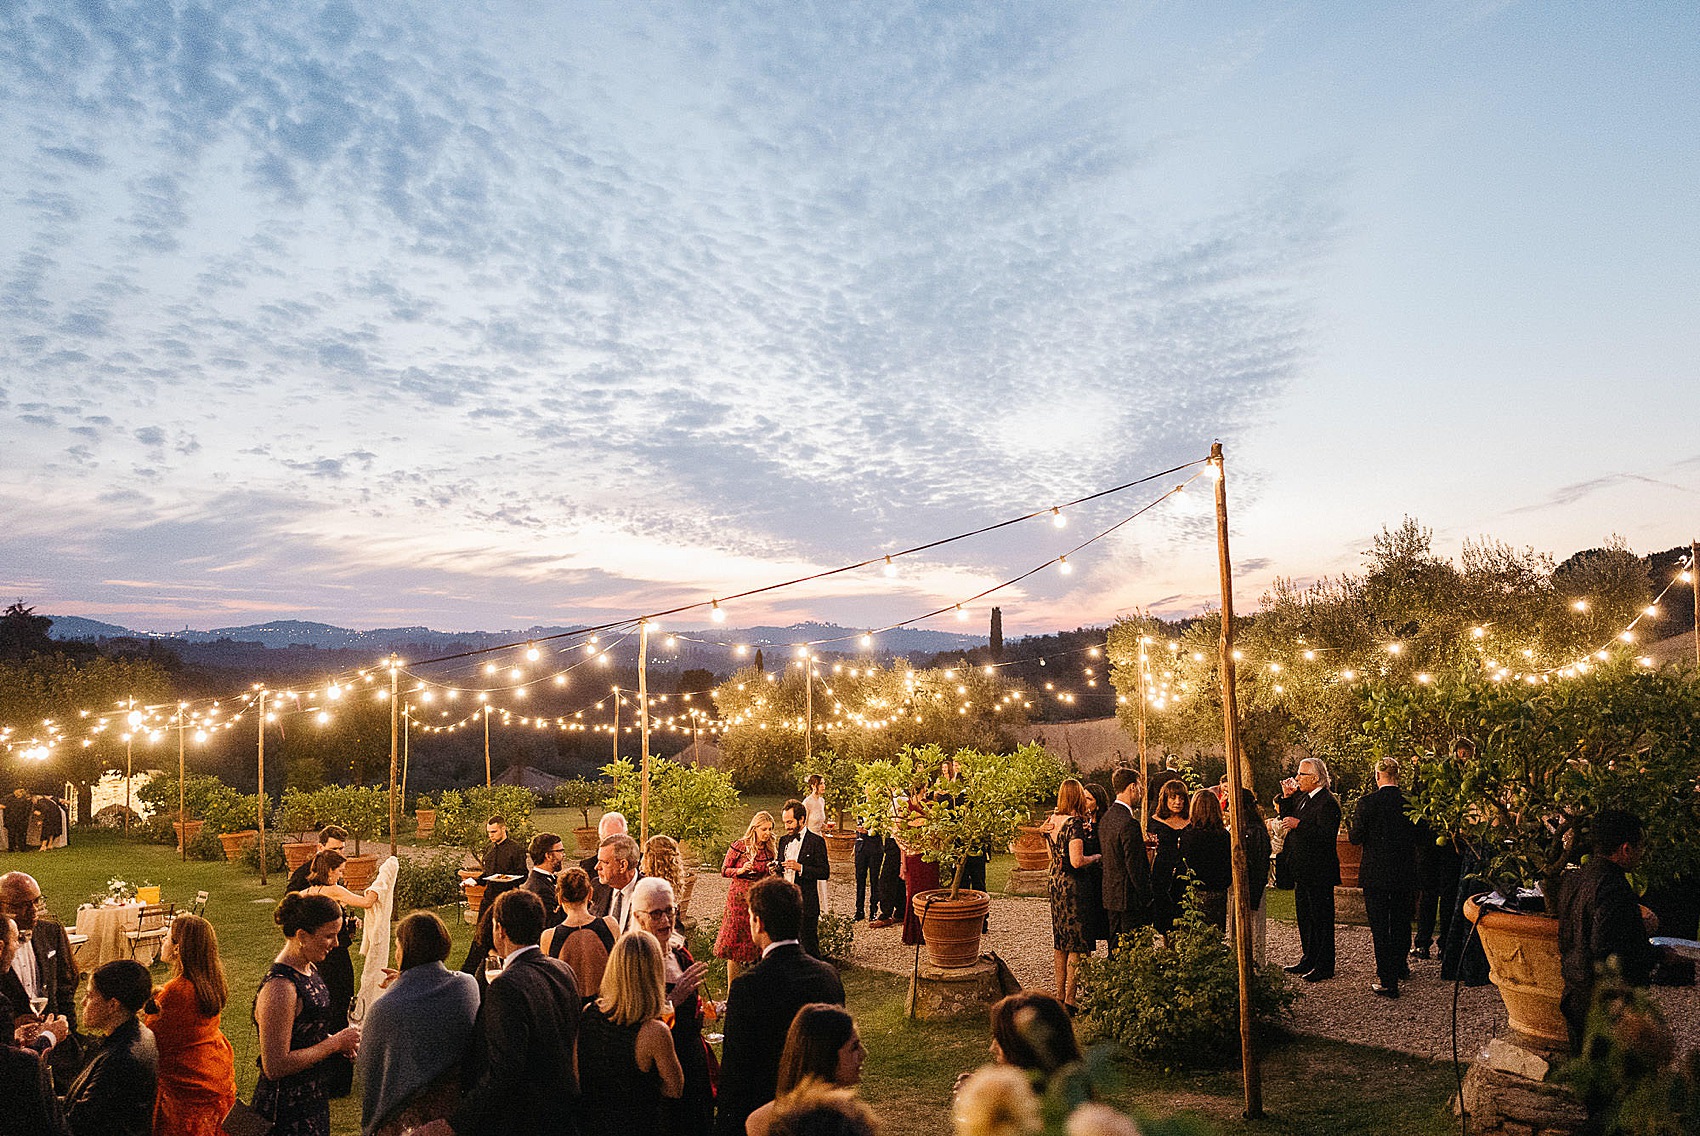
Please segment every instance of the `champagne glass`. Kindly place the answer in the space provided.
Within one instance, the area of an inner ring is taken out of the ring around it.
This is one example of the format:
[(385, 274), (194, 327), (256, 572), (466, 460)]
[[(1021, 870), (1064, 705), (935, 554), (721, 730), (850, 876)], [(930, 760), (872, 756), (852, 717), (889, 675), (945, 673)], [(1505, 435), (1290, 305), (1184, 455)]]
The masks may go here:
[(46, 1008), (48, 999), (43, 995), (31, 996), (29, 1000), (31, 1012), (38, 1017), (42, 1016)]

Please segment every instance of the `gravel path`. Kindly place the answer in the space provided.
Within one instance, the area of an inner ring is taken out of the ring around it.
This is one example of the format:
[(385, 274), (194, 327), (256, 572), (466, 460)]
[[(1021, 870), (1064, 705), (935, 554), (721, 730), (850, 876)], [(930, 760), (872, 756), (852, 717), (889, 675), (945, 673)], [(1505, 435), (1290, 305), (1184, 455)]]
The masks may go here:
[[(1294, 1009), (1293, 1026), (1300, 1033), (1389, 1049), (1428, 1059), (1451, 1060), (1453, 984), (1439, 980), (1439, 961), (1413, 961), (1413, 978), (1402, 986), (1399, 1000), (1385, 1000), (1370, 993), (1369, 986), (1375, 979), (1372, 946), (1367, 928), (1341, 924), (1337, 932), (1337, 978), (1313, 984), (1290, 979), (1303, 991)], [(1054, 981), (1049, 908), (1045, 899), (993, 896), (983, 949), (1001, 955), (1025, 987), (1050, 990)], [(1504, 1008), (1494, 987), (1458, 989), (1458, 1052), (1466, 1061), (1507, 1024)], [(899, 926), (875, 931), (864, 922), (856, 924), (852, 963), (907, 976), (914, 964), (915, 948), (902, 945)], [(1655, 988), (1655, 996), (1677, 1033), (1679, 1052), (1700, 1047), (1700, 988)], [(727, 881), (717, 875), (698, 875), (690, 910), (699, 918), (715, 918), (723, 907)], [(1272, 921), (1268, 927), (1268, 960), (1279, 964), (1294, 961), (1300, 955), (1296, 925)], [(828, 882), (828, 910), (845, 914), (854, 913), (853, 883), (834, 880)]]

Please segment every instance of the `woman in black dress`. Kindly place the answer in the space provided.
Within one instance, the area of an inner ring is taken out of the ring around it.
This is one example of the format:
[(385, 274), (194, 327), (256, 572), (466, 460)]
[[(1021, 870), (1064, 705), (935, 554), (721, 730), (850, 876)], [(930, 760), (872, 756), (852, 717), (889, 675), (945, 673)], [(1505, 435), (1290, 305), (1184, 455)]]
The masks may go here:
[(1157, 838), (1157, 849), (1151, 868), (1153, 899), (1153, 920), (1156, 931), (1166, 935), (1171, 931), (1183, 892), (1179, 883), (1179, 875), (1184, 865), (1180, 847), (1181, 832), (1187, 827), (1188, 801), (1187, 787), (1183, 781), (1176, 777), (1161, 784), (1157, 791), (1157, 804), (1149, 830)]
[[(1041, 828), (1050, 846), (1051, 859), (1048, 889), (1052, 919), (1056, 997), (1065, 1004), (1072, 1004), (1079, 956), (1093, 952), (1096, 946), (1082, 909), (1080, 869), (1084, 866), (1085, 817), (1089, 808), (1087, 795), (1079, 780), (1070, 777), (1059, 788), (1056, 809)], [(1075, 860), (1077, 854), (1082, 862), (1077, 867)]]
[(677, 1099), (663, 1099), (664, 1130), (672, 1136), (706, 1135), (712, 1130), (714, 1090), (710, 1051), (702, 1035), (704, 1012), (699, 992), (709, 963), (695, 961), (685, 945), (684, 937), (675, 930), (678, 917), (675, 892), (669, 880), (647, 876), (636, 884), (630, 901), (634, 926), (650, 933), (659, 942), (665, 944), (663, 958), (666, 1004), (672, 1008), (671, 1032), (684, 1083), (682, 1095)]
[(260, 1076), (253, 1095), (253, 1109), (274, 1124), (273, 1136), (330, 1136), (329, 1098), (319, 1066), (333, 1056), (351, 1058), (359, 1042), (359, 1029), (349, 1026), (332, 1035), (328, 1029), (331, 995), (316, 967), (337, 943), (342, 924), (342, 908), (329, 897), (287, 894), (273, 915), (287, 941), (262, 981), (255, 1003), (254, 1016), (258, 1031)]
[(579, 1129), (586, 1136), (663, 1132), (663, 1098), (679, 1099), (684, 1089), (684, 1074), (674, 1048), (672, 1033), (661, 1018), (665, 1006), (662, 949), (647, 931), (631, 930), (617, 941), (603, 973), (600, 997), (587, 1005), (580, 1027), (578, 1061), (582, 1097)]
[(1220, 929), (1226, 929), (1228, 892), (1231, 886), (1231, 840), (1224, 821), (1219, 800), (1213, 790), (1205, 789), (1194, 794), (1191, 802), (1188, 826), (1180, 832), (1180, 852), (1186, 868), (1196, 879), (1196, 897), (1205, 919)]
[(1111, 800), (1109, 792), (1103, 785), (1092, 783), (1086, 785), (1090, 815), (1086, 819), (1086, 828), (1081, 850), (1084, 867), (1080, 868), (1080, 904), (1091, 938), (1096, 942), (1108, 942), (1110, 937), (1108, 916), (1103, 906), (1103, 871), (1100, 826)]

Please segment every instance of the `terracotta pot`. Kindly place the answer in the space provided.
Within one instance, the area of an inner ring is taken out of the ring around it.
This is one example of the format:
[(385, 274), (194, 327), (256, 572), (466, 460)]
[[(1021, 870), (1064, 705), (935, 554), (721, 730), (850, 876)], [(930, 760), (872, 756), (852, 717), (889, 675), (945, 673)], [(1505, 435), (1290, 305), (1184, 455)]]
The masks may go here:
[(258, 837), (257, 830), (244, 830), (244, 831), (220, 834), (220, 839), (227, 861), (233, 862), (239, 860), (246, 848), (254, 843)]
[(597, 825), (575, 827), (573, 833), (578, 851), (587, 855), (596, 853), (599, 843)]
[(982, 930), (990, 905), (990, 896), (984, 892), (962, 889), (955, 900), (948, 899), (949, 889), (921, 891), (913, 899), (913, 909), (921, 919), (922, 933), (931, 961), (939, 967), (967, 967), (978, 961)]
[(376, 878), (379, 861), (377, 854), (363, 854), (350, 857), (344, 865), (344, 886), (350, 891), (358, 893), (364, 892)]
[(1359, 888), (1359, 876), (1362, 854), (1362, 847), (1351, 843), (1347, 835), (1341, 834), (1337, 836), (1337, 850), (1341, 878), (1339, 886), (1349, 888)]
[(1535, 1041), (1554, 1047), (1568, 1047), (1568, 1031), (1559, 1007), (1564, 985), (1561, 973), (1557, 918), (1542, 914), (1525, 914), (1481, 909), (1478, 905), (1481, 895), (1466, 900), (1463, 913), (1475, 924), (1490, 967), (1490, 977), (1499, 990), (1512, 1028)]
[[(478, 921), (478, 913), (482, 900), (486, 885), (474, 882), (461, 888), (465, 901), (463, 912), (463, 918), (466, 923), (476, 926)], [(481, 873), (481, 869), (463, 869), (458, 870), (462, 879), (475, 881)]]
[(177, 849), (181, 852), (187, 842), (192, 842), (200, 835), (205, 822), (201, 820), (192, 820), (185, 822), (172, 822), (172, 826), (178, 837)]
[(436, 814), (436, 809), (416, 809), (416, 835), (420, 837), (427, 837), (433, 834)]
[(316, 841), (307, 841), (305, 842), (287, 842), (283, 844), (283, 849), (286, 860), (286, 869), (291, 872), (310, 861), (320, 848)]
[(1050, 865), (1050, 846), (1039, 826), (1020, 826), (1016, 837), (1009, 849), (1015, 854), (1018, 868), (1031, 871), (1048, 869)]
[(855, 852), (855, 835), (830, 832), (823, 836), (827, 847), (829, 863), (840, 865), (853, 865)]

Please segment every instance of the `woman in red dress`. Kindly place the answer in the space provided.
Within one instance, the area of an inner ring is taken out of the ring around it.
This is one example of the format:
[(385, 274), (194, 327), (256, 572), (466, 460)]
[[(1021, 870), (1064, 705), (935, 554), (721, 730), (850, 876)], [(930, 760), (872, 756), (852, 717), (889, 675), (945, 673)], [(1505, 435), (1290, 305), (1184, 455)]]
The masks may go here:
[[(915, 907), (915, 898), (920, 892), (939, 889), (940, 885), (940, 870), (938, 864), (927, 861), (903, 841), (903, 831), (898, 832), (899, 845), (903, 853), (902, 872), (906, 884), (902, 942), (908, 946), (922, 943), (921, 918)], [(921, 825), (925, 813), (926, 783), (919, 780), (911, 789), (907, 805), (907, 828)]]
[(221, 1011), (229, 994), (213, 927), (205, 919), (184, 912), (174, 919), (163, 951), (174, 975), (156, 994), (144, 1020), (153, 1033), (158, 1051), (158, 1080), (154, 1112), (154, 1132), (181, 1136), (221, 1136), (223, 1121), (236, 1097), (233, 1048), (220, 1029)]
[(777, 852), (773, 831), (774, 820), (769, 813), (760, 810), (753, 817), (743, 837), (730, 846), (723, 864), (722, 875), (731, 880), (714, 949), (715, 956), (728, 961), (728, 986), (742, 968), (759, 960), (760, 954), (750, 935), (747, 895), (754, 882), (773, 873)]

